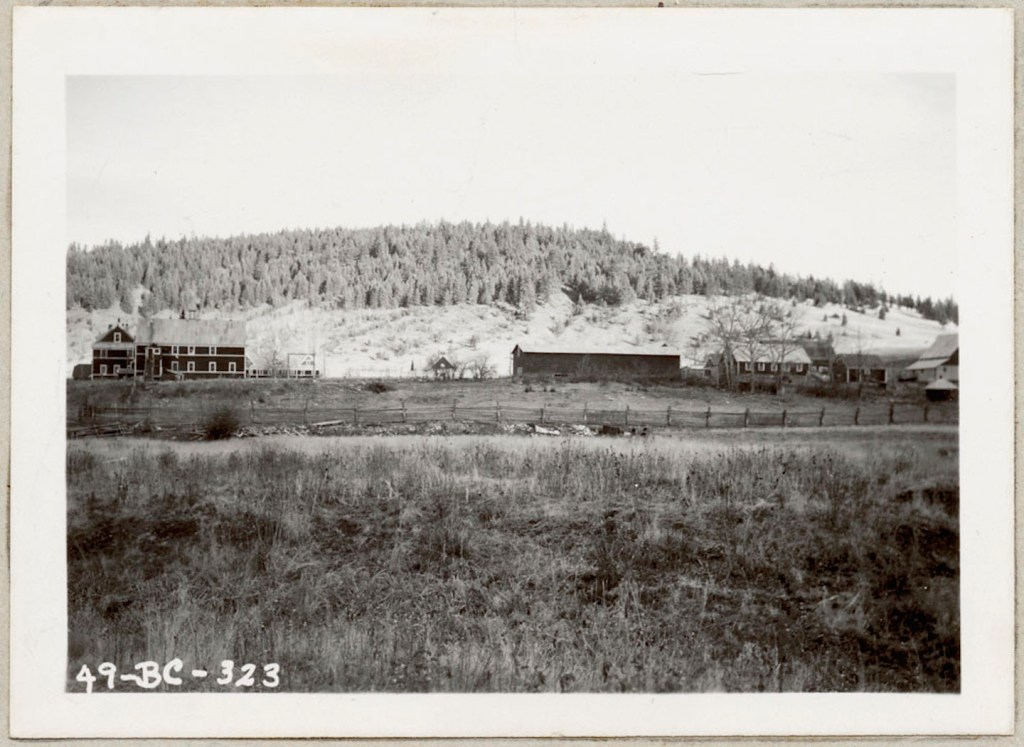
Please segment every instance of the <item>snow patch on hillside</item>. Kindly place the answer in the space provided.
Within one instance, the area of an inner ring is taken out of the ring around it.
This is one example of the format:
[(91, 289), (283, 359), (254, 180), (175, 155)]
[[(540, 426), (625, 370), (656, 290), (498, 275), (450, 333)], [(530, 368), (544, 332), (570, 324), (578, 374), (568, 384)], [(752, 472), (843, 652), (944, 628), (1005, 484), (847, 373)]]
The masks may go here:
[[(705, 316), (711, 303), (727, 303), (729, 299), (682, 295), (653, 303), (637, 301), (618, 307), (576, 305), (563, 293), (558, 293), (524, 319), (514, 308), (504, 305), (467, 305), (342, 311), (313, 308), (301, 300), (275, 308), (263, 305), (238, 314), (205, 311), (200, 317), (244, 319), (247, 323), (249, 351), (258, 359), (295, 353), (314, 353), (323, 375), (360, 377), (421, 375), (431, 357), (440, 353), (456, 361), (487, 360), (498, 376), (510, 374), (511, 351), (516, 344), (590, 348), (597, 344), (617, 347), (663, 345), (697, 363), (710, 341), (698, 342), (706, 327)], [(917, 353), (928, 347), (939, 333), (956, 331), (956, 327), (922, 319), (916, 311), (891, 307), (884, 320), (879, 318), (879, 308), (859, 313), (836, 304), (814, 306), (812, 302), (783, 304), (795, 315), (800, 333), (826, 338), (831, 334), (837, 353), (861, 352)], [(92, 343), (120, 319), (134, 333), (139, 320), (116, 306), (106, 310), (71, 309), (67, 316), (68, 376), (75, 364), (90, 361)], [(172, 317), (177, 313), (166, 309), (157, 316)]]

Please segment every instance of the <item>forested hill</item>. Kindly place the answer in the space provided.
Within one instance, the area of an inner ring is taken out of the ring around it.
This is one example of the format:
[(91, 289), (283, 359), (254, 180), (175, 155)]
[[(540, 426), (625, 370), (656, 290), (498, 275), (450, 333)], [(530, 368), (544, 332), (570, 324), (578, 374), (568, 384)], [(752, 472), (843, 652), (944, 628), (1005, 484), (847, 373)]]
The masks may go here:
[(673, 257), (653, 247), (614, 238), (609, 232), (519, 223), (444, 223), (362, 229), (293, 230), (220, 239), (204, 238), (150, 241), (124, 246), (112, 242), (89, 250), (73, 245), (68, 252), (67, 307), (106, 309), (118, 302), (130, 314), (135, 290), (146, 288), (140, 312), (144, 314), (195, 306), (231, 311), (303, 300), (321, 308), (342, 309), (505, 302), (528, 312), (553, 291), (564, 288), (574, 300), (613, 306), (639, 298), (653, 301), (679, 294), (735, 294), (755, 292), (771, 297), (847, 304), (852, 307), (897, 304), (917, 309), (925, 318), (957, 322), (956, 302), (889, 295), (867, 284), (827, 280), (777, 273), (773, 268), (718, 259)]

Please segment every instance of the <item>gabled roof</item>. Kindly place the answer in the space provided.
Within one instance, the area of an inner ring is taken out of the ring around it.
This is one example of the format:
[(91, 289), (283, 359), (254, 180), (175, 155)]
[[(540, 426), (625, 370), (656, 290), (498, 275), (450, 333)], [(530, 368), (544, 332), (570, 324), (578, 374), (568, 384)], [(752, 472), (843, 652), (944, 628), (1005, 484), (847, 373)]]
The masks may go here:
[(444, 356), (440, 356), (430, 367), (430, 370), (452, 370), (456, 367), (452, 363), (447, 360)]
[[(773, 363), (784, 359), (784, 363), (803, 364), (811, 364), (811, 359), (801, 347), (797, 346), (798, 347), (786, 349), (784, 357), (778, 348), (767, 348), (758, 354), (753, 360), (753, 362)], [(752, 358), (748, 350), (738, 349), (733, 351), (733, 357), (739, 362), (751, 362)]]
[(236, 347), (244, 347), (246, 342), (246, 322), (227, 320), (208, 320), (152, 319), (142, 322), (136, 340), (137, 344), (165, 344)]
[(618, 345), (553, 345), (517, 344), (513, 350), (518, 349), (523, 353), (564, 354), (569, 355), (636, 355), (649, 356), (680, 357), (680, 353), (667, 347), (648, 345), (644, 346)]
[[(108, 346), (119, 347), (133, 342), (133, 337), (124, 326), (118, 324), (112, 326), (102, 334), (95, 342), (93, 347), (101, 349)], [(113, 337), (116, 332), (121, 332), (121, 342), (114, 342)]]
[(867, 353), (853, 353), (851, 354), (844, 354), (838, 357), (848, 368), (861, 369), (885, 369), (887, 365), (880, 355)]
[(920, 358), (914, 363), (908, 366), (908, 370), (923, 370), (936, 368), (946, 363), (952, 356), (958, 352), (958, 333), (939, 335), (930, 347), (922, 353)]
[(800, 345), (811, 360), (827, 360), (834, 359), (836, 355), (832, 342), (828, 340), (813, 339), (807, 340), (800, 340)]

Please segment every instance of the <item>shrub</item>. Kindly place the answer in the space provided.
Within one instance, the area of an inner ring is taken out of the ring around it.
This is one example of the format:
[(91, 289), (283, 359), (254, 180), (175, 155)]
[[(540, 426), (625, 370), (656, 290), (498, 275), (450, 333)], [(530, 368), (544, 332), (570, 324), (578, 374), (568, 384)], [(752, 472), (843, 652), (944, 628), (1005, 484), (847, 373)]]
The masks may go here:
[(365, 385), (365, 390), (378, 394), (389, 391), (393, 391), (394, 387), (382, 381), (373, 381), (375, 382), (370, 382)]
[(203, 430), (207, 439), (212, 440), (224, 439), (231, 437), (240, 426), (240, 420), (237, 414), (232, 408), (226, 407), (222, 407), (212, 413), (206, 420), (203, 425)]

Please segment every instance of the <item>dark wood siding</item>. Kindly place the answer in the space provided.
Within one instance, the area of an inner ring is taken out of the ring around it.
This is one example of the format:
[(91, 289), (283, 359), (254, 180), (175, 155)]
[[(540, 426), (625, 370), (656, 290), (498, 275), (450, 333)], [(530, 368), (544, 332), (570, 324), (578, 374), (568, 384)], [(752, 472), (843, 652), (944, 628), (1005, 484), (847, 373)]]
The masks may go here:
[[(158, 347), (160, 351), (153, 368), (152, 375), (158, 378), (177, 378), (176, 373), (187, 379), (202, 379), (224, 377), (245, 377), (245, 356), (243, 347), (217, 347), (217, 355), (209, 355), (209, 346), (192, 346), (197, 354), (188, 355), (189, 345), (162, 345), (137, 346), (136, 351), (136, 370), (139, 375), (146, 375), (146, 349)], [(193, 364), (194, 370), (189, 371), (189, 363)], [(209, 369), (211, 363), (215, 364), (213, 370)], [(235, 370), (230, 370), (233, 362)], [(199, 354), (201, 350), (206, 352)]]
[(539, 352), (524, 352), (517, 348), (513, 353), (513, 375), (526, 377), (551, 376), (571, 378), (605, 377), (624, 378), (678, 378), (680, 374), (680, 355), (607, 354), (603, 353), (592, 354)]
[[(123, 375), (131, 363), (132, 357), (130, 349), (94, 349), (91, 369), (93, 378), (112, 377)], [(119, 369), (116, 373), (115, 366)]]

